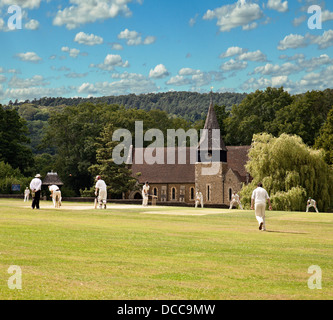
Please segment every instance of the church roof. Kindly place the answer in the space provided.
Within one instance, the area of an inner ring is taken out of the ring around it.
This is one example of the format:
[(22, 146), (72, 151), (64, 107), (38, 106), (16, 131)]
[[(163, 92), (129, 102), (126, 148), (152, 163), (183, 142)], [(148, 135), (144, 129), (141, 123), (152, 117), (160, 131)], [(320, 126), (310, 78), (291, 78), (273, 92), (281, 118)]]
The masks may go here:
[[(213, 101), (211, 100), (208, 112), (205, 123), (204, 130), (205, 130), (203, 134), (199, 143), (199, 149), (208, 150), (220, 150), (227, 151), (227, 149), (223, 140), (220, 134), (219, 133), (216, 137), (214, 133), (213, 135), (213, 130), (219, 130), (220, 132), (220, 128), (214, 108)], [(208, 147), (207, 144), (207, 138), (208, 140)], [(207, 136), (208, 133), (208, 138)]]
[(46, 186), (55, 185), (60, 186), (64, 185), (62, 181), (60, 179), (57, 173), (55, 172), (49, 172), (43, 180), (42, 183), (42, 185)]
[[(164, 164), (151, 164), (147, 163), (147, 157), (143, 157), (144, 159), (143, 164), (137, 163), (138, 153), (144, 152), (148, 149), (134, 148), (133, 151), (133, 163), (131, 167), (134, 176), (137, 173), (142, 173), (138, 178), (139, 183), (143, 183), (147, 181), (150, 183), (161, 183), (165, 184), (172, 183), (195, 183), (195, 170), (196, 148), (185, 148), (186, 160), (185, 164), (178, 164), (178, 148), (175, 148), (175, 164), (169, 164), (168, 157), (168, 148), (158, 148), (158, 153), (162, 155), (162, 159), (158, 159)], [(191, 150), (194, 157), (191, 162)], [(156, 157), (156, 151), (152, 153)]]
[[(143, 183), (147, 181), (152, 184), (165, 184), (178, 183), (195, 184), (195, 157), (195, 152), (196, 148), (186, 148), (186, 164), (178, 164), (178, 148), (175, 148), (175, 164), (167, 164), (168, 148), (159, 148), (158, 153), (162, 155), (160, 159), (162, 164), (148, 164), (144, 156), (143, 164), (136, 163), (137, 154), (147, 151), (150, 148), (145, 149), (133, 148), (132, 153), (132, 157), (133, 163), (131, 167), (133, 175), (140, 172), (141, 174), (138, 178), (139, 183)], [(228, 165), (234, 172), (236, 171), (239, 175), (240, 182), (246, 182), (246, 178), (247, 172), (245, 168), (245, 165), (248, 160), (248, 152), (251, 146), (228, 146)], [(156, 151), (152, 153), (156, 157)], [(192, 159), (191, 156), (191, 150), (192, 152)]]

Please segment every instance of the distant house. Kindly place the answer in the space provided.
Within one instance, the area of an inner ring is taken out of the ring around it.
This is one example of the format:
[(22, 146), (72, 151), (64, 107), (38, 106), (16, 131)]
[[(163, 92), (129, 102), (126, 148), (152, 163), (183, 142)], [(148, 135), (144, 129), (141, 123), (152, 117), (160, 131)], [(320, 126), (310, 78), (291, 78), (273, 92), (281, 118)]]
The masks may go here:
[[(212, 101), (211, 101), (204, 128), (208, 134), (208, 143), (204, 144), (202, 139), (197, 148), (185, 148), (186, 160), (185, 164), (179, 164), (178, 157), (178, 148), (176, 148), (175, 155), (175, 164), (167, 164), (167, 157), (168, 149), (166, 148), (153, 150), (153, 155), (159, 154), (164, 154), (164, 164), (149, 164), (145, 161), (141, 164), (136, 162), (136, 154), (137, 155), (142, 155), (143, 149), (135, 148), (131, 149), (132, 162), (131, 167), (133, 176), (140, 172), (138, 181), (141, 185), (148, 181), (150, 186), (150, 194), (157, 196), (157, 201), (168, 202), (184, 202), (190, 204), (195, 204), (195, 195), (197, 190), (202, 192), (205, 204), (229, 205), (233, 192), (239, 192), (244, 184), (248, 184), (251, 180), (251, 178), (245, 167), (248, 160), (248, 153), (251, 146), (230, 146), (226, 147), (222, 138), (214, 140), (216, 138), (213, 133), (213, 129), (220, 129)], [(141, 191), (134, 191), (129, 194), (129, 199), (142, 199)], [(203, 174), (204, 170), (210, 167), (214, 162), (215, 170), (213, 175)], [(216, 159), (212, 159), (212, 155), (219, 155)], [(142, 156), (137, 156), (141, 160)], [(193, 162), (193, 155), (195, 158)]]

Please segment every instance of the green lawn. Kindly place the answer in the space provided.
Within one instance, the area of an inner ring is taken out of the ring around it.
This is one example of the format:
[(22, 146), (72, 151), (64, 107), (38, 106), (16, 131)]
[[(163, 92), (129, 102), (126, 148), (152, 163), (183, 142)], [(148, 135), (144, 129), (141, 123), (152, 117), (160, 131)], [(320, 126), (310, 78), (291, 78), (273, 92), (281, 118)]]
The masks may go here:
[[(260, 232), (253, 211), (164, 207), (117, 207), (100, 210), (86, 209), (93, 204), (65, 203), (61, 210), (50, 208), (51, 202), (41, 202), (41, 210), (33, 210), (22, 200), (0, 199), (0, 299), (123, 299), (127, 300), (146, 299), (210, 299), (215, 300), (232, 299), (333, 299), (333, 214), (315, 213), (267, 212), (266, 224), (267, 232)], [(318, 265), (322, 271), (322, 289), (309, 290), (308, 285), (308, 267)], [(14, 264), (22, 269), (22, 290), (9, 289), (7, 282), (12, 275), (8, 273), (8, 268)]]

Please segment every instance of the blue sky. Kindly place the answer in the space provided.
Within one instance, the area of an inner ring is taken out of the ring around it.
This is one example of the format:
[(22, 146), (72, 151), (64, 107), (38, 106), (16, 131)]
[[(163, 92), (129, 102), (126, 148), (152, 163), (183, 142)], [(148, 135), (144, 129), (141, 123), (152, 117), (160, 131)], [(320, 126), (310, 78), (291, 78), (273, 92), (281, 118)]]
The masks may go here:
[[(315, 90), (332, 89), (333, 73), (333, 5), (330, 1), (296, 0), (149, 0), (0, 0), (0, 34), (1, 48), (0, 71), (0, 103), (6, 103), (10, 100), (23, 100), (44, 97), (83, 97), (175, 91), (209, 92), (212, 86), (215, 92), (250, 92), (270, 86), (277, 87), (282, 86), (292, 94)], [(22, 11), (22, 29), (12, 30), (8, 29), (8, 20), (17, 12), (7, 13), (10, 5), (17, 5)], [(321, 7), (322, 29), (309, 29), (308, 20), (313, 15), (308, 13), (308, 8), (313, 5)]]

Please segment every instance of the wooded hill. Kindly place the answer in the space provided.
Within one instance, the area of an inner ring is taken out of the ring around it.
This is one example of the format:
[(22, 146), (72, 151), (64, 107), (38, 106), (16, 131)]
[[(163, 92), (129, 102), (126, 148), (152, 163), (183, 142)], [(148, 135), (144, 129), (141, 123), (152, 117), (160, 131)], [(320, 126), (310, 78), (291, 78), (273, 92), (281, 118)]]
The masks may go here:
[[(212, 97), (214, 104), (221, 106), (226, 106), (226, 110), (231, 110), (232, 106), (240, 104), (247, 95), (248, 94), (232, 93), (205, 93), (203, 94), (195, 92), (168, 92), (153, 94), (155, 93), (137, 95), (133, 94), (116, 96), (109, 96), (94, 98), (64, 98), (60, 97), (56, 98), (47, 97), (36, 100), (29, 101), (29, 100), (22, 102), (15, 101), (14, 104), (11, 100), (8, 105), (21, 106), (27, 104), (37, 107), (48, 107), (69, 106), (78, 105), (85, 102), (124, 105), (127, 109), (131, 108), (140, 109), (148, 111), (155, 109), (165, 111), (171, 116), (181, 117), (189, 121), (193, 122), (198, 120), (205, 119), (211, 98)], [(42, 121), (47, 119), (38, 119)], [(29, 121), (33, 119), (26, 119)]]

